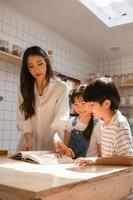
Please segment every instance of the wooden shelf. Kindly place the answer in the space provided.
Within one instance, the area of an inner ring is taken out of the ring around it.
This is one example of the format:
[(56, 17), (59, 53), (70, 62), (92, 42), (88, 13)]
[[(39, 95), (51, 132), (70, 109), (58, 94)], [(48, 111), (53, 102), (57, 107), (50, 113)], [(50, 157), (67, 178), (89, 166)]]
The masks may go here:
[(133, 108), (133, 105), (125, 104), (120, 104), (120, 108)]
[(11, 63), (17, 65), (21, 65), (22, 60), (23, 59), (19, 57), (3, 51), (0, 51), (0, 60), (7, 61), (5, 62)]
[(133, 87), (133, 82), (132, 84), (128, 84), (118, 85), (118, 88), (124, 88), (129, 87)]
[[(20, 67), (22, 60), (22, 58), (11, 54), (0, 50), (0, 60), (5, 61), (9, 63), (16, 64), (14, 65), (19, 65)], [(53, 71), (54, 75), (61, 78), (62, 80), (67, 81), (65, 80), (70, 80), (74, 82), (76, 82), (74, 83), (78, 85), (80, 84), (80, 80), (76, 79), (72, 77), (67, 76), (63, 74), (61, 74), (61, 73), (54, 70)]]
[(77, 86), (81, 84), (80, 83), (81, 81), (77, 79), (63, 74), (55, 72), (55, 71), (53, 72), (57, 73), (56, 76), (60, 78), (61, 78), (61, 80), (65, 81), (69, 80), (73, 82), (75, 82), (75, 83)]

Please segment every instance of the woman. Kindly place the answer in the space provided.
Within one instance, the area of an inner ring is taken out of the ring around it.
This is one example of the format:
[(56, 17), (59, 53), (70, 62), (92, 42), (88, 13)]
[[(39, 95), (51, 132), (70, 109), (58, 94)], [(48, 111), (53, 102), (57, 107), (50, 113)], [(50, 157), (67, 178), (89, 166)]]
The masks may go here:
[(19, 105), (17, 119), (17, 124), (21, 131), (23, 132), (25, 140), (22, 145), (22, 138), (19, 147), (20, 150), (53, 150), (53, 133), (57, 132), (61, 133), (64, 129), (64, 125), (69, 116), (69, 112), (68, 91), (65, 83), (53, 77), (53, 72), (47, 55), (44, 50), (37, 46), (32, 46), (27, 49), (24, 53), (23, 57), (21, 73), (20, 78), (20, 88)]

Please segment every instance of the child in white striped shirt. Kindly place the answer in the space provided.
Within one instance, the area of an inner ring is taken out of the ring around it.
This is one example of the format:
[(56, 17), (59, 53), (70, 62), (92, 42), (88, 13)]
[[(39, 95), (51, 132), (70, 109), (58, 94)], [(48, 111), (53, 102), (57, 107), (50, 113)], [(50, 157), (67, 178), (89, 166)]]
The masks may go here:
[(83, 98), (87, 103), (88, 101), (89, 107), (91, 103), (91, 111), (93, 115), (93, 116), (104, 119), (103, 120), (103, 124), (101, 132), (101, 151), (102, 157), (96, 158), (81, 158), (76, 160), (76, 164), (79, 165), (108, 164), (109, 165), (133, 165), (133, 143), (131, 130), (129, 125), (126, 119), (121, 113), (118, 109), (119, 109), (120, 100), (120, 96), (116, 86), (112, 79), (103, 77), (104, 78), (99, 78), (94, 80), (88, 84), (84, 93)]

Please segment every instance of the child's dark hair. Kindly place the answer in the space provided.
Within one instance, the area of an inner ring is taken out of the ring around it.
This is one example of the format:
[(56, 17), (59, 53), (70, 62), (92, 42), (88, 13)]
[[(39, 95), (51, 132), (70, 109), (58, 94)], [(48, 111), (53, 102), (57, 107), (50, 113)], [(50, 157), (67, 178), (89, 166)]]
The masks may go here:
[[(83, 97), (84, 92), (86, 87), (83, 85), (78, 88), (72, 90), (70, 96), (69, 94), (70, 99), (70, 101), (73, 105), (76, 97), (79, 99), (82, 97)], [(82, 132), (83, 135), (86, 140), (90, 141), (90, 140), (94, 126), (94, 120), (92, 115), (91, 118), (85, 130), (83, 131)]]
[(111, 78), (103, 77), (102, 78), (98, 78), (94, 80), (91, 81), (86, 88), (83, 95), (83, 99), (87, 102), (91, 102), (91, 101), (100, 103), (100, 105), (102, 105), (104, 101), (108, 99), (111, 103), (110, 106), (110, 110), (112, 110), (113, 111), (118, 109), (119, 108), (120, 100), (120, 96), (117, 88), (114, 82)]
[(75, 98), (81, 99), (79, 98), (83, 97), (83, 94), (85, 90), (85, 86), (83, 85), (78, 88), (73, 89), (70, 93), (69, 95), (70, 99), (70, 103), (73, 104), (74, 104), (75, 100)]

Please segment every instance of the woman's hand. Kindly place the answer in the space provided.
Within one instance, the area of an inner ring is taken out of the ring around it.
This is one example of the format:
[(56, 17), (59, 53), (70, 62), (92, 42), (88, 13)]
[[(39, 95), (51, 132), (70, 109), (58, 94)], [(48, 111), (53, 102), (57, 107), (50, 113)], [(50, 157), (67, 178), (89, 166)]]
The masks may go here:
[(26, 142), (25, 144), (20, 147), (20, 151), (28, 151), (32, 150), (32, 143)]
[(24, 134), (26, 142), (20, 147), (20, 151), (28, 151), (32, 150), (32, 134), (28, 132)]

